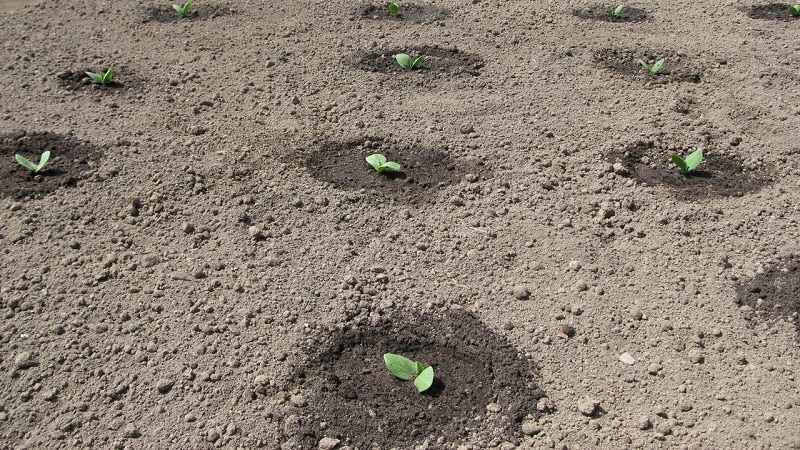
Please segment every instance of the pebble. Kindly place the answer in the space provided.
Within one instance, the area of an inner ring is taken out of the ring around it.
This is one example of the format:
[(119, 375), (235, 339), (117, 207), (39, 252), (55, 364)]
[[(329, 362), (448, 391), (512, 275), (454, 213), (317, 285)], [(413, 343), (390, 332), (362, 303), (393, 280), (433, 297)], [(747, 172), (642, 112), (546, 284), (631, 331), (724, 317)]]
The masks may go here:
[(642, 416), (637, 420), (637, 425), (640, 430), (645, 430), (649, 429), (652, 425), (652, 424), (650, 420), (647, 416)]
[(653, 375), (657, 375), (660, 371), (662, 369), (662, 365), (657, 363), (652, 363), (648, 366), (647, 370), (648, 374)]
[(575, 328), (571, 325), (567, 324), (563, 324), (560, 328), (561, 333), (569, 338), (571, 338), (575, 336), (576, 332)]
[(332, 450), (338, 446), (341, 440), (337, 439), (328, 437), (324, 437), (319, 441), (318, 446), (318, 450)]
[(21, 369), (26, 369), (37, 365), (37, 364), (30, 351), (23, 351), (18, 354), (14, 359), (14, 364), (16, 368)]
[(502, 411), (502, 407), (499, 404), (495, 403), (490, 403), (486, 405), (486, 410), (489, 412), (494, 413), (498, 413)]
[(578, 411), (585, 416), (591, 416), (595, 414), (600, 404), (600, 402), (591, 398), (586, 398), (579, 401), (577, 405)]
[(704, 363), (705, 359), (704, 355), (701, 353), (694, 353), (690, 355), (690, 360), (691, 362), (696, 364), (700, 364)]
[(635, 359), (630, 353), (626, 352), (622, 354), (621, 354), (619, 358), (621, 362), (622, 362), (628, 365), (632, 365), (635, 363)]
[(290, 401), (294, 406), (299, 407), (303, 407), (307, 405), (307, 403), (305, 399), (302, 395), (297, 394), (290, 396)]
[(160, 263), (159, 257), (155, 255), (150, 254), (148, 255), (144, 255), (142, 258), (142, 266), (146, 268), (152, 267)]
[(164, 394), (169, 392), (173, 386), (174, 384), (174, 380), (166, 379), (159, 379), (157, 382), (156, 386), (159, 393)]
[(126, 425), (124, 429), (123, 434), (125, 438), (137, 438), (141, 436), (141, 432), (140, 431), (134, 424), (130, 423)]
[(531, 420), (526, 420), (528, 421), (523, 422), (521, 429), (523, 433), (528, 436), (533, 436), (538, 434), (543, 430), (536, 422)]
[(529, 298), (530, 296), (530, 291), (526, 288), (523, 286), (514, 286), (512, 290), (512, 295), (518, 300), (525, 300)]

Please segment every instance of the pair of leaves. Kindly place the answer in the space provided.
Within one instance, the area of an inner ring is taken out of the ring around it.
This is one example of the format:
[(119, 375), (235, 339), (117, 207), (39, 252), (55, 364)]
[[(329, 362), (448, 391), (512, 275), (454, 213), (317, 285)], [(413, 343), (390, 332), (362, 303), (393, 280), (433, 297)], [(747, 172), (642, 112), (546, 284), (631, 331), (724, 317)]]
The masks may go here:
[(91, 78), (94, 83), (99, 84), (104, 86), (110, 81), (114, 74), (114, 70), (111, 66), (107, 71), (103, 72), (96, 73), (87, 71), (85, 73)]
[(414, 379), (414, 384), (419, 392), (423, 392), (432, 386), (434, 379), (434, 371), (432, 366), (425, 367), (420, 361), (413, 361), (403, 356), (391, 353), (387, 353), (382, 356), (388, 369), (395, 377), (405, 380), (409, 380)]
[(50, 151), (45, 151), (41, 156), (38, 165), (32, 162), (19, 154), (15, 154), (15, 158), (18, 163), (29, 170), (34, 173), (39, 173), (43, 169), (50, 159), (51, 153)]
[(406, 69), (412, 70), (417, 68), (425, 61), (425, 56), (423, 55), (413, 59), (409, 55), (404, 53), (401, 53), (394, 56), (396, 60), (400, 66)]
[(613, 6), (607, 4), (603, 6), (603, 7), (609, 16), (613, 17), (617, 17), (620, 13), (622, 10), (624, 5), (622, 4), (615, 6), (617, 7), (611, 7)]
[(794, 16), (800, 16), (800, 4), (797, 4), (789, 6), (788, 10), (791, 15)]
[(382, 173), (387, 169), (396, 170), (394, 171), (400, 170), (401, 166), (397, 163), (392, 161), (388, 161), (384, 155), (380, 154), (372, 154), (365, 158), (366, 162), (372, 166), (379, 174)]
[(695, 169), (702, 162), (703, 158), (703, 152), (702, 148), (697, 148), (695, 151), (688, 155), (685, 159), (680, 157), (676, 154), (671, 155), (671, 159), (676, 166), (685, 174), (687, 174)]
[(647, 70), (651, 74), (656, 74), (662, 67), (666, 59), (662, 58), (657, 61), (651, 65), (648, 65), (644, 60), (638, 60), (639, 64)]
[(397, 15), (399, 11), (399, 7), (398, 3), (394, 2), (390, 2), (392, 3), (388, 3), (387, 7), (389, 12), (392, 14)]
[(175, 10), (180, 14), (184, 16), (188, 13), (191, 7), (192, 3), (190, 2), (186, 2), (185, 4), (181, 6), (180, 4), (174, 4), (172, 5)]

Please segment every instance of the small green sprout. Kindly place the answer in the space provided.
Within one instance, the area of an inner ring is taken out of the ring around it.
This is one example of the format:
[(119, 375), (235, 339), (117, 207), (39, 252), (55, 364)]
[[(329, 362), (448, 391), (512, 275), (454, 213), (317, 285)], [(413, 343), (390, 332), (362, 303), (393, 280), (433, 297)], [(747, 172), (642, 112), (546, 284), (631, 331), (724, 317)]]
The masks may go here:
[(671, 155), (671, 159), (675, 165), (679, 168), (684, 175), (688, 175), (692, 171), (702, 162), (703, 158), (703, 152), (702, 148), (698, 148), (690, 154), (684, 159), (676, 154)]
[(109, 83), (114, 74), (114, 70), (111, 66), (107, 71), (103, 72), (96, 73), (87, 71), (85, 72), (91, 79), (94, 83), (105, 86), (108, 82)]
[(18, 163), (32, 172), (36, 174), (40, 172), (45, 167), (49, 160), (51, 155), (51, 151), (45, 151), (41, 156), (38, 164), (35, 164), (21, 155), (19, 154), (15, 154), (15, 158)]
[(387, 6), (389, 13), (394, 14), (392, 15), (397, 15), (399, 11), (399, 4), (396, 2), (389, 2)]
[(398, 171), (402, 167), (397, 163), (392, 161), (388, 161), (384, 155), (380, 154), (372, 154), (365, 158), (366, 162), (372, 166), (379, 174), (384, 172), (387, 169)]
[(800, 16), (800, 4), (795, 4), (790, 6), (789, 6), (788, 10), (791, 15), (794, 16)]
[(172, 7), (182, 16), (186, 16), (188, 13), (192, 5), (191, 1), (187, 2), (181, 6), (180, 4), (173, 4)]
[(656, 74), (662, 67), (666, 59), (662, 58), (657, 61), (651, 65), (649, 65), (644, 61), (640, 59), (638, 62), (649, 74)]
[(603, 8), (609, 16), (614, 17), (618, 17), (623, 8), (624, 4), (620, 4), (616, 6), (615, 7), (608, 4), (604, 5), (603, 4)]
[(423, 363), (417, 361), (413, 361), (403, 356), (389, 353), (383, 355), (384, 361), (389, 371), (396, 377), (405, 380), (413, 380), (415, 386), (420, 393), (425, 391), (433, 385), (434, 379), (434, 371), (432, 366), (424, 367)]
[(414, 59), (413, 59), (407, 54), (401, 53), (396, 55), (395, 54), (395, 59), (401, 67), (412, 70), (417, 68), (425, 59), (424, 54)]

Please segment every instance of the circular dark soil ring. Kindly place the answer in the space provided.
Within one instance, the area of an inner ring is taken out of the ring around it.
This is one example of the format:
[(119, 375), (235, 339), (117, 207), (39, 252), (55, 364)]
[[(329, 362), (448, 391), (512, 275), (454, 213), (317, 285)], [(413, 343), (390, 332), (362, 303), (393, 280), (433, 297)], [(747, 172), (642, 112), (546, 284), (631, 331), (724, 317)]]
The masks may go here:
[(145, 23), (153, 22), (166, 23), (175, 23), (183, 21), (190, 21), (212, 19), (223, 16), (234, 14), (234, 11), (228, 7), (215, 5), (203, 5), (193, 6), (185, 16), (182, 16), (170, 6), (168, 8), (161, 5), (157, 6), (152, 5), (146, 8), (142, 22)]
[[(308, 402), (308, 406), (297, 413), (305, 416), (302, 427), (302, 448), (314, 448), (321, 438), (333, 436), (356, 448), (411, 448), (427, 439), (433, 442), (442, 439), (449, 444), (454, 444), (468, 437), (469, 430), (490, 434), (489, 438), (520, 438), (519, 422), (527, 416), (537, 417), (536, 403), (544, 394), (535, 381), (537, 370), (532, 362), (522, 358), (510, 343), (490, 330), (474, 315), (465, 311), (450, 311), (443, 315), (431, 316), (400, 310), (367, 326), (328, 330), (315, 337), (308, 364), (296, 370), (297, 389)], [(400, 354), (434, 367), (435, 385), (423, 394), (417, 392), (412, 382), (397, 379), (388, 372), (381, 356), (387, 352)], [(502, 410), (495, 416), (487, 413), (486, 406), (495, 402)]]
[[(2, 174), (0, 181), (0, 193), (17, 199), (26, 198), (39, 198), (63, 186), (75, 186), (79, 180), (91, 177), (91, 167), (96, 166), (102, 157), (102, 152), (91, 144), (81, 141), (70, 135), (64, 135), (48, 132), (33, 132), (19, 131), (0, 135), (0, 170)], [(44, 151), (51, 151), (51, 159), (42, 171), (35, 175), (17, 163), (14, 155), (19, 154), (36, 163)]]
[[(362, 70), (397, 75), (402, 74), (412, 76), (445, 74), (451, 76), (478, 76), (484, 64), (481, 58), (461, 51), (456, 48), (447, 49), (434, 45), (423, 45), (419, 46), (411, 46), (404, 48), (396, 48), (378, 52), (369, 52), (353, 58), (356, 62), (356, 67)], [(400, 53), (406, 53), (413, 57), (425, 55), (426, 59), (418, 69), (409, 70), (400, 66), (393, 56)]]
[[(441, 188), (458, 183), (465, 179), (472, 182), (491, 177), (491, 173), (481, 162), (471, 163), (462, 163), (451, 160), (449, 156), (437, 150), (411, 144), (400, 144), (379, 138), (370, 137), (343, 143), (327, 143), (305, 158), (305, 166), (313, 178), (333, 184), (338, 189), (353, 191), (363, 190), (376, 193), (381, 196), (414, 203), (432, 198)], [(385, 155), (389, 161), (394, 161), (401, 165), (401, 170), (396, 172), (388, 170), (379, 175), (364, 159), (372, 153), (379, 153)]]
[(780, 320), (784, 320), (795, 323), (794, 324), (800, 336), (800, 298), (797, 293), (800, 292), (800, 257), (791, 255), (775, 262), (753, 278), (736, 286), (737, 297), (736, 304), (740, 306), (746, 320), (752, 321), (763, 320), (773, 323)]
[(624, 6), (619, 15), (613, 16), (609, 15), (603, 8), (603, 4), (576, 10), (572, 14), (580, 19), (613, 23), (636, 23), (645, 22), (651, 20), (652, 16), (642, 9), (634, 7)]
[[(132, 75), (128, 69), (123, 67), (118, 72), (115, 66), (115, 76), (105, 85), (95, 84), (85, 71), (91, 71), (97, 73), (97, 71), (89, 68), (81, 70), (68, 70), (58, 73), (57, 76), (60, 85), (67, 90), (71, 91), (86, 90), (103, 94), (109, 94), (120, 91), (132, 89), (139, 85), (138, 80)], [(130, 81), (124, 82), (120, 80), (122, 77)]]
[(800, 19), (800, 15), (796, 16), (791, 15), (788, 10), (790, 6), (789, 4), (777, 3), (771, 3), (764, 5), (755, 5), (748, 7), (742, 7), (742, 9), (748, 17), (755, 19), (778, 21), (791, 21)]
[(726, 156), (713, 153), (706, 153), (700, 167), (688, 175), (684, 175), (669, 159), (670, 152), (656, 147), (653, 142), (638, 141), (622, 152), (611, 152), (608, 158), (612, 163), (621, 162), (630, 176), (639, 181), (649, 185), (665, 185), (674, 190), (682, 200), (692, 200), (719, 197), (736, 197), (757, 191), (773, 181), (768, 174), (759, 173), (745, 169), (740, 158), (736, 156)]
[[(637, 77), (654, 84), (664, 84), (672, 82), (685, 82), (696, 83), (700, 82), (704, 71), (704, 63), (698, 58), (690, 58), (686, 54), (667, 51), (656, 51), (626, 50), (611, 48), (598, 50), (594, 54), (595, 61), (610, 71), (628, 77)], [(657, 74), (648, 74), (638, 61), (643, 60), (648, 64), (652, 64), (662, 58), (666, 59), (663, 66)]]
[(410, 3), (401, 3), (399, 14), (392, 14), (389, 12), (385, 2), (379, 5), (372, 4), (359, 6), (356, 14), (362, 18), (374, 20), (384, 20), (401, 22), (406, 21), (423, 24), (429, 24), (449, 17), (452, 13), (448, 9), (434, 5)]

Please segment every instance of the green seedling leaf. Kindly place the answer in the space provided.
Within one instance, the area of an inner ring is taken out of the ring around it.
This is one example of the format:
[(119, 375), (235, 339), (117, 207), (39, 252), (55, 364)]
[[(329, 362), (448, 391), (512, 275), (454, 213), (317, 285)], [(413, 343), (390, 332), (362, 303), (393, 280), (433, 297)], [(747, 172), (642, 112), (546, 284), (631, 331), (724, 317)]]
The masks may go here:
[(95, 84), (97, 84), (105, 86), (110, 81), (114, 74), (114, 70), (112, 66), (104, 72), (95, 73), (87, 71), (85, 72)]
[(800, 14), (800, 4), (797, 4), (789, 6), (788, 10), (791, 15), (794, 16), (799, 16)]
[(671, 159), (676, 166), (680, 169), (683, 174), (688, 174), (699, 166), (703, 159), (703, 152), (702, 148), (698, 148), (690, 154), (684, 159), (676, 154), (671, 155)]
[(612, 17), (617, 17), (623, 9), (624, 5), (620, 4), (615, 7), (611, 7), (613, 6), (607, 4), (603, 6), (603, 7), (607, 14)]
[(656, 74), (662, 67), (666, 59), (662, 58), (657, 61), (651, 65), (649, 65), (644, 61), (640, 59), (638, 62), (642, 67), (644, 67), (647, 72), (651, 74)]
[(38, 173), (45, 167), (49, 160), (51, 155), (51, 151), (45, 151), (41, 156), (38, 164), (35, 164), (21, 155), (19, 154), (15, 154), (15, 158), (18, 163), (29, 170), (34, 173)]
[(398, 3), (394, 2), (391, 2), (387, 4), (388, 10), (391, 14), (397, 15), (399, 11), (399, 7)]
[(384, 155), (380, 154), (372, 154), (365, 158), (366, 162), (372, 166), (379, 174), (384, 172), (387, 169), (398, 171), (402, 167), (397, 163), (392, 161), (388, 161)]
[[(414, 380), (414, 384), (417, 389), (420, 393), (425, 391), (431, 387), (434, 381), (434, 371), (432, 365), (419, 372), (419, 373)], [(417, 361), (417, 363), (421, 368), (422, 364)]]
[(420, 66), (425, 59), (424, 54), (414, 59), (413, 59), (407, 54), (401, 53), (396, 55), (395, 54), (395, 59), (401, 67), (408, 69), (414, 69)]
[(183, 16), (187, 15), (192, 5), (191, 1), (187, 2), (183, 5), (177, 4), (173, 4), (173, 9), (175, 9), (179, 14)]
[(391, 374), (398, 378), (405, 380), (409, 380), (417, 374), (417, 363), (403, 356), (390, 353), (385, 353), (383, 358), (387, 367)]

